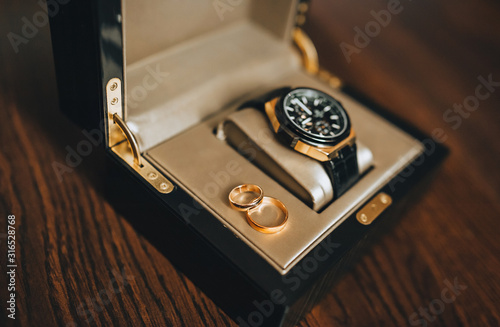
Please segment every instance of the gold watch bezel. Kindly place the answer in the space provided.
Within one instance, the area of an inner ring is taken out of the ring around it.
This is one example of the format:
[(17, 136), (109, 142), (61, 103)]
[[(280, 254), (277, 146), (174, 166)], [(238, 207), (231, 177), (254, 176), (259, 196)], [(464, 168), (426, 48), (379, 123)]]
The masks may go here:
[[(334, 146), (321, 146), (308, 144), (299, 139), (296, 139), (295, 144), (291, 144), (294, 150), (321, 162), (329, 161), (337, 157), (340, 150), (347, 146), (353, 146), (356, 141), (356, 135), (353, 127), (351, 126), (349, 136)], [(269, 119), (275, 133), (277, 134), (282, 126), (278, 119), (275, 111), (277, 102), (281, 97), (277, 97), (265, 103), (265, 112)]]

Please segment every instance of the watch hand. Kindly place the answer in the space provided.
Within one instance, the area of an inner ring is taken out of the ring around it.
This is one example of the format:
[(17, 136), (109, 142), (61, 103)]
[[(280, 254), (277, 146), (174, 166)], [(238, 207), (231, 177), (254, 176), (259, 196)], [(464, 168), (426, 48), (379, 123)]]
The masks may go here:
[(293, 99), (291, 102), (300, 106), (308, 115), (312, 115), (312, 113), (301, 101), (297, 99)]

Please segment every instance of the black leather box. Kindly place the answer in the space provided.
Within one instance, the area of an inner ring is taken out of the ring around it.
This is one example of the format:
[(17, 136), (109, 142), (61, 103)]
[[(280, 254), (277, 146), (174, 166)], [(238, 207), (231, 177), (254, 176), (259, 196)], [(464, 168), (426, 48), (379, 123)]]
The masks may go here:
[[(61, 108), (66, 115), (83, 129), (101, 132), (107, 154), (109, 199), (145, 236), (241, 326), (294, 326), (358, 257), (404, 213), (404, 209), (415, 203), (433, 169), (445, 156), (446, 150), (427, 136), (387, 112), (331, 76), (327, 80), (319, 78), (314, 49), (296, 23), (307, 10), (307, 3), (292, 0), (264, 1), (150, 1), (142, 3), (125, 0), (74, 0), (60, 5), (60, 13), (51, 18), (51, 30)], [(347, 109), (351, 108), (359, 139), (373, 152), (371, 166), (358, 183), (338, 199), (317, 210), (305, 204), (289, 190), (214, 135), (214, 128), (246, 100), (266, 89), (285, 84), (295, 84), (316, 87), (340, 97)], [(256, 183), (265, 187), (265, 192), (282, 200), (290, 211), (289, 225), (279, 234), (266, 235), (249, 228), (240, 212), (232, 211), (226, 197), (232, 187), (242, 183)], [(217, 191), (206, 194), (207, 184)]]

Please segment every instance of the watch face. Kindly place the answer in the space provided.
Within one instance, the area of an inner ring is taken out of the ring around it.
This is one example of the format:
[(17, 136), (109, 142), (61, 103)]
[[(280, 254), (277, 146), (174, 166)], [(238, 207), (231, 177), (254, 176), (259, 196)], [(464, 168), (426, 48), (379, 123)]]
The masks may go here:
[(291, 124), (288, 124), (305, 136), (317, 141), (324, 142), (329, 142), (337, 140), (344, 135), (350, 125), (348, 117), (345, 110), (339, 102), (332, 97), (318, 90), (306, 88), (298, 88), (288, 93), (283, 100), (282, 104), (284, 115)]

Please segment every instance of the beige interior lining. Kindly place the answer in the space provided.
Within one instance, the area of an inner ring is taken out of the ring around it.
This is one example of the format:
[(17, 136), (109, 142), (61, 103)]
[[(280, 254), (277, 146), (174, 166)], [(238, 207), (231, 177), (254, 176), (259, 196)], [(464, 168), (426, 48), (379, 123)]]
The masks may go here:
[(128, 126), (136, 136), (143, 152), (148, 149), (194, 125), (269, 81), (278, 79), (300, 65), (300, 59), (291, 47), (291, 33), (294, 23), (297, 0), (243, 0), (228, 2), (197, 0), (172, 1), (152, 0), (145, 2), (122, 0), (125, 58), (125, 113)]
[(127, 56), (127, 65), (131, 65), (152, 55), (173, 47), (195, 38), (215, 32), (219, 29), (229, 26), (236, 22), (247, 20), (253, 21), (275, 37), (288, 44), (291, 37), (289, 31), (293, 24), (295, 12), (296, 0), (236, 0), (232, 1), (194, 0), (154, 0), (142, 1), (122, 0), (123, 24), (126, 38), (125, 49)]
[(240, 21), (197, 39), (189, 41), (143, 60), (127, 68), (127, 124), (137, 136), (142, 149), (146, 150), (194, 125), (253, 90), (263, 85), (265, 81), (277, 80), (290, 71), (300, 66), (300, 60), (288, 44), (277, 42), (276, 38), (251, 21)]
[[(343, 93), (332, 89), (301, 70), (298, 70), (276, 82), (271, 87), (279, 87), (285, 85), (314, 87), (329, 93), (340, 100), (348, 111), (360, 141), (366, 145), (373, 153), (374, 168), (363, 178), (342, 196), (331, 204), (320, 213), (316, 212), (225, 143), (217, 139), (213, 133), (215, 127), (236, 108), (238, 104), (231, 106), (212, 118), (184, 132), (149, 150), (146, 155), (172, 179), (199, 201), (242, 240), (255, 250), (281, 273), (285, 273), (309, 251), (364, 202), (372, 196), (424, 150), (422, 145), (410, 136)], [(263, 234), (251, 228), (247, 223), (242, 213), (231, 209), (227, 197), (232, 187), (246, 183), (259, 184), (264, 190), (265, 194), (280, 199), (288, 208), (290, 217), (286, 228), (277, 234)], [(254, 95), (262, 94), (266, 89), (255, 90)]]

